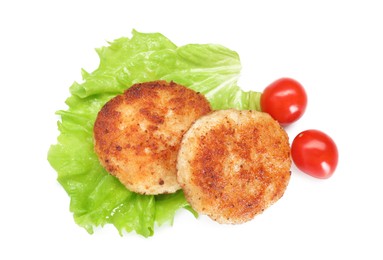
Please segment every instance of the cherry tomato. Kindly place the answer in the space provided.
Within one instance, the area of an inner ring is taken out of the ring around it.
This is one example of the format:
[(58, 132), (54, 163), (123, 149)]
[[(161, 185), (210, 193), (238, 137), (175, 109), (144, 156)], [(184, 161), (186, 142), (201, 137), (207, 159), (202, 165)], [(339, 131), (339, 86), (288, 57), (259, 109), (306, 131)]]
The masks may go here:
[(261, 102), (261, 110), (268, 113), (282, 125), (287, 125), (292, 123), (298, 120), (302, 116), (305, 111), (307, 104), (307, 96), (305, 91), (302, 85), (297, 81), (293, 79), (289, 78), (280, 78), (272, 83), (264, 89), (264, 91), (262, 94), (260, 102)]
[(314, 177), (322, 179), (326, 179), (332, 176), (338, 164), (338, 150), (335, 143), (331, 137), (319, 130), (306, 130), (297, 135), (294, 139), (291, 146), (291, 155), (294, 162), (298, 169)]

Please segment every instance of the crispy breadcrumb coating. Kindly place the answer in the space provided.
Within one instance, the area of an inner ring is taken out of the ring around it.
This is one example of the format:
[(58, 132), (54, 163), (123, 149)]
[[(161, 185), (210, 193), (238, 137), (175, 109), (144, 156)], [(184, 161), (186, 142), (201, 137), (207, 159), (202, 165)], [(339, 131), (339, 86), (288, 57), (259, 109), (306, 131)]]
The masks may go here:
[(228, 109), (230, 110), (218, 110), (198, 119), (184, 135), (178, 157), (177, 168), (177, 177), (188, 201), (195, 210), (201, 214), (205, 214), (219, 223), (242, 223), (250, 220), (281, 198), (290, 180), (290, 171), (291, 163), (288, 136), (282, 127), (266, 113), (254, 111)]
[(211, 111), (210, 104), (203, 95), (176, 83), (163, 81), (155, 81), (136, 84), (129, 88), (122, 94), (115, 97), (105, 104), (99, 113), (94, 125), (94, 132), (95, 150), (101, 163), (109, 173), (117, 177), (129, 190), (143, 194), (151, 194), (172, 193), (181, 188), (176, 179), (176, 162), (182, 136), (189, 128), (195, 120)]

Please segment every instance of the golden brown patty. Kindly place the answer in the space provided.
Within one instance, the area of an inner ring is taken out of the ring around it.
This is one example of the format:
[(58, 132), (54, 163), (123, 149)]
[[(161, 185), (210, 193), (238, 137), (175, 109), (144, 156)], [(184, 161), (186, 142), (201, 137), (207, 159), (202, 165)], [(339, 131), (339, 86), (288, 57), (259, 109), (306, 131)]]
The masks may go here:
[(290, 169), (291, 163), (288, 136), (278, 123), (265, 113), (254, 111), (240, 111), (231, 109), (216, 111), (198, 119), (184, 135), (178, 156), (177, 169), (177, 176), (188, 201), (197, 212), (205, 214), (220, 223), (242, 223), (250, 220), (279, 199), (284, 193), (290, 178)]
[(98, 114), (94, 127), (95, 150), (101, 163), (107, 171), (118, 178), (129, 190), (144, 194), (172, 193), (181, 188), (176, 179), (176, 160), (182, 137), (194, 121), (201, 116), (211, 111), (210, 105), (204, 96), (174, 82), (156, 81), (136, 84), (121, 94), (107, 102)]

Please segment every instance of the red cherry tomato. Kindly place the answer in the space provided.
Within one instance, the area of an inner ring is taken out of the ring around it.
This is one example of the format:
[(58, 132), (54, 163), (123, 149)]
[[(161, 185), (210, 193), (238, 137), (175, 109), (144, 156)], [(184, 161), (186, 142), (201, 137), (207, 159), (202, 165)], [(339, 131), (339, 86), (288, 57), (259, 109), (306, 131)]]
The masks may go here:
[(269, 113), (270, 115), (282, 125), (287, 125), (292, 123), (298, 120), (302, 116), (305, 111), (307, 104), (307, 96), (305, 91), (303, 87), (300, 83), (293, 79), (289, 78), (282, 78), (275, 81), (265, 88), (260, 100), (261, 106), (262, 111)]
[(326, 134), (318, 130), (306, 130), (297, 135), (294, 139), (291, 146), (291, 155), (294, 162), (298, 169), (314, 177), (322, 179), (326, 179), (332, 176), (338, 164), (338, 149), (333, 139)]

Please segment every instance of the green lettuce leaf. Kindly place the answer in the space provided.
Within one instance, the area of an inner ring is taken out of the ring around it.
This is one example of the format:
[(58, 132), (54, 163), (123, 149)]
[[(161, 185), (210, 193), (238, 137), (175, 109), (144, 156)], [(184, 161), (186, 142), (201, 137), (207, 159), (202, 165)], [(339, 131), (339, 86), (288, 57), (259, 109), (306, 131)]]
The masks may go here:
[(52, 145), (48, 152), (48, 161), (56, 171), (58, 180), (70, 197), (70, 210), (73, 214), (75, 222), (86, 229), (89, 233), (93, 233), (95, 227), (110, 224), (114, 225), (120, 234), (133, 231), (145, 237), (152, 236), (156, 225), (172, 224), (177, 210), (184, 208), (197, 215), (186, 201), (182, 191), (164, 195), (140, 195), (129, 191), (114, 177), (108, 174), (100, 164), (93, 148), (93, 125), (98, 112), (106, 102), (135, 83), (162, 79), (179, 83), (204, 94), (214, 109), (222, 109), (231, 108), (260, 110), (260, 93), (242, 91), (237, 84), (241, 68), (239, 57), (236, 52), (217, 44), (190, 44), (178, 47), (167, 38), (159, 33), (141, 33), (133, 30), (131, 38), (121, 38), (109, 43), (109, 46), (96, 49), (100, 60), (98, 68), (90, 73), (82, 70), (83, 83), (74, 82), (70, 89), (71, 96), (65, 101), (69, 109), (56, 112), (62, 118), (58, 123), (59, 134), (56, 144)]

